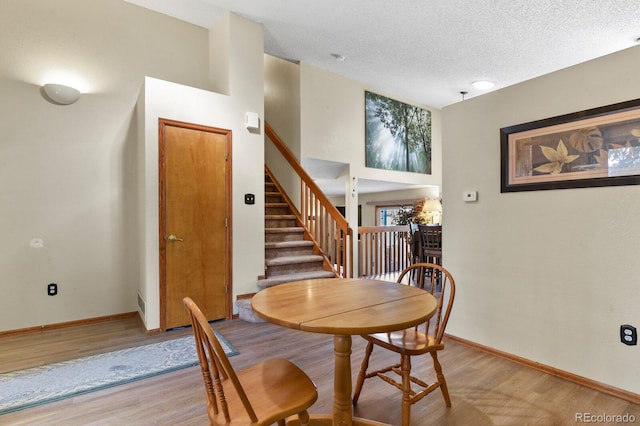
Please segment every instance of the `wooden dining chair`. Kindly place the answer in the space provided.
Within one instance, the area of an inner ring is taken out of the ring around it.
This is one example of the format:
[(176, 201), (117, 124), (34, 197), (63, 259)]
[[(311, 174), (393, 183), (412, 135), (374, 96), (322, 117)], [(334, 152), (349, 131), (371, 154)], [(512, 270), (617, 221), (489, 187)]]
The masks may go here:
[[(439, 265), (428, 263), (417, 263), (404, 269), (396, 282), (419, 287), (429, 292), (438, 300), (436, 312), (427, 322), (413, 328), (387, 333), (379, 333), (361, 336), (368, 341), (363, 361), (356, 382), (352, 404), (356, 406), (365, 380), (377, 376), (402, 391), (402, 426), (408, 426), (410, 422), (410, 413), (411, 405), (417, 402), (436, 389), (440, 388), (447, 407), (452, 406), (446, 382), (437, 353), (444, 348), (443, 337), (455, 297), (455, 284), (452, 276), (446, 269)], [(429, 353), (432, 359), (436, 378), (434, 382), (429, 384), (411, 374), (411, 358), (421, 356)], [(368, 371), (371, 354), (375, 345), (401, 355), (399, 363)]]
[(418, 225), (421, 241), (421, 262), (434, 263), (442, 266), (442, 225)]
[(277, 422), (278, 426), (284, 426), (286, 418), (297, 414), (299, 423), (304, 426), (309, 424), (308, 408), (314, 404), (318, 397), (316, 385), (302, 370), (286, 359), (276, 358), (267, 360), (236, 373), (211, 327), (199, 307), (187, 296), (183, 302), (190, 316), (207, 397), (207, 412), (211, 425), (270, 425)]

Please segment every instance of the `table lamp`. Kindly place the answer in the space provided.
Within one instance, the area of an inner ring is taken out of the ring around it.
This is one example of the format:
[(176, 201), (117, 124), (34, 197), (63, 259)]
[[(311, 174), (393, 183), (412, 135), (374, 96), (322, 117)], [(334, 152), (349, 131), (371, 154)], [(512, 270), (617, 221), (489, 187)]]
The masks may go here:
[(438, 199), (429, 199), (425, 200), (422, 208), (422, 212), (426, 213), (427, 220), (427, 224), (440, 224), (441, 220), (442, 206)]

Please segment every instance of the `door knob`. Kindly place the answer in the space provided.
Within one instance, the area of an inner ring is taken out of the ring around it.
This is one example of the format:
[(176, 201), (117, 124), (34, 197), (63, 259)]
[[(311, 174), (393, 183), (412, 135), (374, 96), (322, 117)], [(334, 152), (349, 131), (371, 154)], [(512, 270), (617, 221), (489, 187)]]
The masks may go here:
[(172, 234), (167, 237), (168, 242), (169, 241), (180, 241), (180, 242), (184, 241), (183, 239), (179, 238), (176, 236)]

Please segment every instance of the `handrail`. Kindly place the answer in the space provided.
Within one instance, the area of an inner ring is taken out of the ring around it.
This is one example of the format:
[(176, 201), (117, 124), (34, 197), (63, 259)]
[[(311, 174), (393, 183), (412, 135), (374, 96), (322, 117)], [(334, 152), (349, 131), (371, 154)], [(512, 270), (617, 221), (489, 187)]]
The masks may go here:
[(359, 263), (361, 276), (381, 275), (401, 271), (411, 264), (411, 234), (410, 227), (406, 225), (400, 226), (358, 227), (359, 244)]
[(300, 178), (301, 188), (300, 207), (296, 213), (301, 221), (304, 227), (330, 264), (338, 276), (345, 277), (353, 277), (353, 231), (346, 220), (307, 173), (295, 157), (267, 122), (265, 125), (265, 133), (268, 138), (279, 151)]

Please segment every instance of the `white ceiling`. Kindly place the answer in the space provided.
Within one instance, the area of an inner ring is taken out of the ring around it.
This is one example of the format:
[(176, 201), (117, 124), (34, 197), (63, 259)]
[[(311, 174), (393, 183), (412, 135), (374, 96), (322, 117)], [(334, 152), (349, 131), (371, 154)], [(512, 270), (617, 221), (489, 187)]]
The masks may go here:
[[(125, 0), (209, 29), (227, 10), (264, 25), (265, 52), (284, 59), (303, 61), (413, 102), (436, 108), (460, 101), (460, 91), (468, 91), (467, 99), (483, 93), (470, 85), (474, 80), (487, 79), (496, 82), (495, 90), (633, 46), (640, 35), (640, 1), (631, 0), (314, 0)], [(334, 59), (332, 52), (346, 57), (342, 62)]]
[[(636, 39), (640, 36), (640, 1), (632, 0), (302, 0), (124, 0), (206, 28), (212, 27), (227, 10), (264, 25), (265, 53), (296, 62), (301, 61), (363, 83), (372, 88), (411, 102), (439, 109), (462, 100), (461, 91), (467, 92), (466, 99), (485, 93), (470, 85), (475, 80), (495, 81), (495, 90), (637, 45)], [(325, 177), (312, 174), (327, 193), (344, 193), (344, 181), (338, 177)], [(400, 189), (378, 182), (359, 181), (359, 191), (364, 193)], [(340, 164), (322, 164), (330, 170), (340, 170)], [(344, 55), (344, 61), (337, 61), (331, 54)]]

